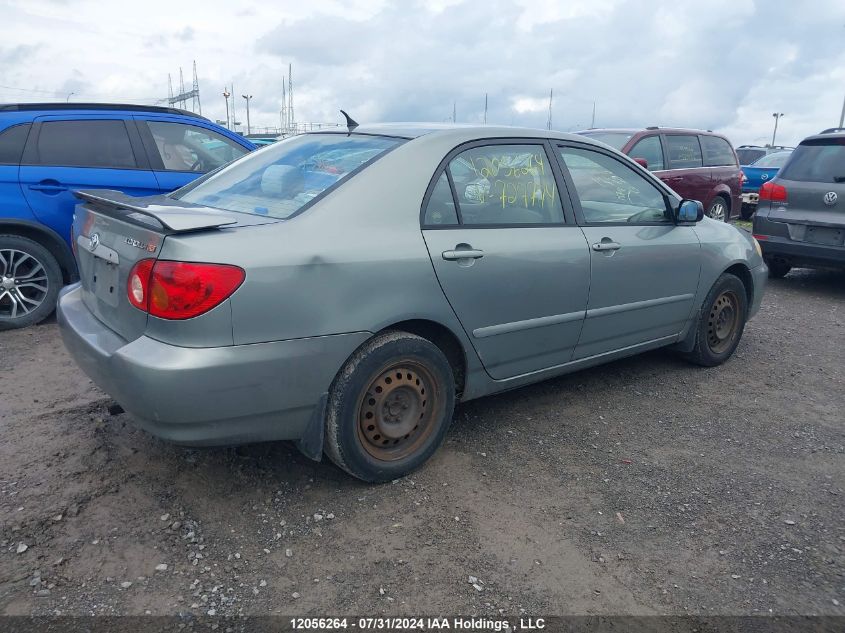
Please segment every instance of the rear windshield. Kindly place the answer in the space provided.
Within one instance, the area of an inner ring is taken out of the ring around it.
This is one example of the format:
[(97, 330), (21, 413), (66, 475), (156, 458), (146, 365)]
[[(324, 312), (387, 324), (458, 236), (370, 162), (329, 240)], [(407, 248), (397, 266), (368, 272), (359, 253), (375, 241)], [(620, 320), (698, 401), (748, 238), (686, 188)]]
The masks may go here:
[(737, 149), (736, 152), (738, 158), (741, 165), (749, 165), (761, 157), (766, 155), (766, 151), (762, 149)]
[(353, 171), (366, 165), (400, 143), (402, 139), (375, 136), (335, 134), (306, 134), (287, 139), (245, 157), (189, 186), (174, 192), (171, 197), (187, 202), (227, 210), (284, 219), (290, 217), (329, 188), (347, 178)]
[(782, 167), (791, 154), (791, 152), (777, 152), (761, 157), (750, 166), (764, 168), (778, 168)]
[(808, 141), (798, 146), (793, 152), (790, 160), (781, 172), (780, 177), (787, 180), (819, 182), (828, 183), (845, 182), (845, 138), (835, 138), (833, 139), (820, 139)]
[(614, 132), (581, 132), (579, 134), (604, 143), (620, 151), (624, 146), (632, 137), (634, 133)]

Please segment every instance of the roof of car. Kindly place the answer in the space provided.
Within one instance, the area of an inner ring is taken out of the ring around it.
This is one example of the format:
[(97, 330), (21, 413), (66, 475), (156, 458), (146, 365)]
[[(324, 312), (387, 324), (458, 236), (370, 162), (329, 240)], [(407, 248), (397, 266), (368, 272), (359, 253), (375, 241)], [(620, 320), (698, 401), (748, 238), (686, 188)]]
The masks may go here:
[(812, 141), (825, 139), (836, 138), (838, 139), (845, 138), (845, 132), (837, 131), (824, 131), (824, 132), (814, 135), (809, 136), (801, 141), (802, 144), (808, 141)]
[(716, 133), (711, 130), (707, 130), (690, 128), (678, 128), (654, 126), (634, 128), (591, 128), (580, 131), (576, 133), (586, 135), (593, 133), (623, 133), (634, 134), (644, 132), (656, 132), (681, 133), (708, 134), (722, 136), (721, 134)]
[[(434, 133), (446, 135), (452, 133), (463, 136), (474, 132), (480, 138), (503, 137), (559, 138), (563, 139), (584, 140), (575, 135), (552, 130), (522, 127), (444, 123), (415, 123), (384, 123), (362, 124), (354, 128), (352, 133), (395, 137), (408, 139), (412, 139)], [(347, 129), (342, 127), (317, 130), (307, 133), (312, 134), (345, 134), (349, 133)]]
[(48, 103), (22, 103), (0, 104), (0, 112), (51, 111), (78, 111), (82, 110), (111, 111), (136, 111), (183, 115), (202, 119), (206, 119), (202, 115), (186, 110), (164, 106), (110, 103), (82, 103), (74, 102), (70, 103), (50, 102)]

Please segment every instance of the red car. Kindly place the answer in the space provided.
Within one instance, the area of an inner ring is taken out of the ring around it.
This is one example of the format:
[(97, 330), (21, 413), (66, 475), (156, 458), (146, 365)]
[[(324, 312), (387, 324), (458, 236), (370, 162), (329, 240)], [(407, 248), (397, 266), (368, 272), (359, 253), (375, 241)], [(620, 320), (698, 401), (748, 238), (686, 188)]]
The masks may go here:
[(651, 171), (684, 198), (702, 201), (708, 217), (727, 222), (734, 215), (739, 215), (741, 208), (741, 183), (742, 173), (733, 147), (724, 136), (710, 132), (687, 129), (649, 127), (644, 129), (590, 129), (578, 133), (605, 143), (626, 154)]

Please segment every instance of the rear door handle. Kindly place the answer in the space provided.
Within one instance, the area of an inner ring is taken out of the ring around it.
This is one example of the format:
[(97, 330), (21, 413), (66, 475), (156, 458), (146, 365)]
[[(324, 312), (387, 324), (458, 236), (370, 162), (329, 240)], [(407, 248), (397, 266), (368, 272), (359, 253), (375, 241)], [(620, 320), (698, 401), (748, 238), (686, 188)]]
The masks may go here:
[(62, 185), (54, 184), (34, 184), (29, 186), (29, 190), (40, 191), (46, 193), (58, 193), (62, 191), (66, 191), (67, 187)]
[(442, 259), (450, 261), (455, 261), (465, 259), (479, 259), (483, 257), (485, 253), (481, 250), (473, 249), (464, 249), (460, 250), (448, 250), (442, 252)]
[(605, 241), (592, 244), (592, 249), (596, 251), (612, 251), (619, 250), (622, 246), (618, 243), (610, 241), (604, 242)]

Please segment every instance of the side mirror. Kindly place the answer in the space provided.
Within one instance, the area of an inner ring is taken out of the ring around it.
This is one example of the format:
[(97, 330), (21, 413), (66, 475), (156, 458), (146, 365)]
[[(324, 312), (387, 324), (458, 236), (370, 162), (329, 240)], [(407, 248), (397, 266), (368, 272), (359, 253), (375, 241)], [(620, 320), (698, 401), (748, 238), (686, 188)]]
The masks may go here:
[(633, 160), (640, 165), (645, 168), (648, 169), (648, 161), (644, 158), (637, 157), (633, 158)]
[(698, 222), (704, 218), (704, 211), (703, 204), (699, 201), (695, 200), (683, 199), (681, 202), (676, 211), (676, 220), (679, 222)]

